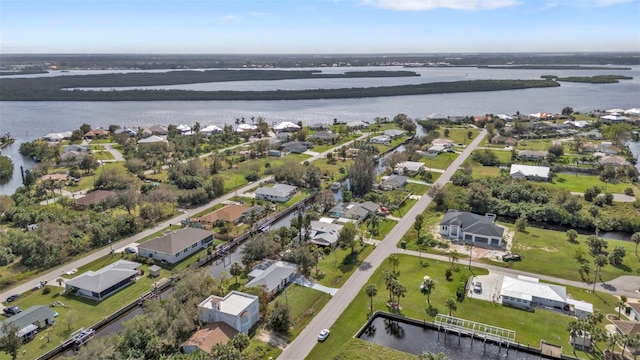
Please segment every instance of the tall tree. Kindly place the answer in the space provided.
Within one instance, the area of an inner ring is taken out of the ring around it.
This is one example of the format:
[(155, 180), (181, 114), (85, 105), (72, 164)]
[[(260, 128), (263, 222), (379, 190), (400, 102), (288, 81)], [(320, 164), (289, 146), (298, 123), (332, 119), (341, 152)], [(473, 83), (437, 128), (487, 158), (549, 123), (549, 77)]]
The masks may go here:
[(593, 288), (593, 292), (595, 292), (595, 288), (598, 278), (601, 282), (602, 281), (601, 276), (601, 269), (602, 267), (607, 265), (608, 262), (606, 256), (602, 254), (597, 254), (594, 260), (595, 267), (596, 265), (596, 270), (594, 275)]
[(427, 301), (430, 306), (430, 295), (435, 287), (435, 283), (433, 279), (428, 278), (423, 281), (423, 282), (420, 288), (421, 289), (421, 293), (427, 296)]
[(422, 214), (418, 214), (417, 216), (416, 214), (415, 220), (413, 226), (414, 228), (417, 232), (417, 242), (420, 243), (420, 234), (423, 227), (423, 224), (424, 218)]
[(638, 256), (638, 246), (640, 243), (640, 232), (637, 232), (632, 235), (631, 240), (634, 242), (635, 246), (635, 254), (637, 258)]
[(4, 321), (1, 326), (2, 333), (7, 335), (4, 335), (4, 337), (0, 338), (0, 350), (11, 356), (12, 360), (18, 359), (17, 358), (19, 350), (22, 344), (22, 339), (17, 334), (19, 330), (12, 322)]
[(348, 174), (350, 181), (350, 190), (355, 197), (361, 197), (368, 193), (372, 188), (375, 177), (375, 169), (376, 167), (373, 153), (369, 151), (361, 151), (359, 155), (355, 160), (353, 164), (350, 168)]
[(445, 306), (448, 308), (449, 312), (449, 316), (451, 316), (452, 311), (456, 311), (457, 310), (457, 306), (454, 298), (448, 298), (445, 302)]
[(235, 282), (237, 285), (238, 281), (238, 276), (241, 275), (243, 269), (241, 264), (237, 262), (235, 262), (231, 265), (230, 270), (230, 274), (235, 277)]
[(368, 284), (365, 288), (365, 292), (370, 299), (370, 311), (372, 314), (373, 310), (373, 305), (372, 301), (373, 297), (377, 295), (377, 288), (375, 284)]
[(348, 222), (343, 227), (340, 231), (338, 238), (338, 242), (347, 246), (351, 248), (351, 253), (354, 254), (355, 252), (356, 237), (357, 233), (357, 229), (354, 223)]
[(397, 255), (393, 254), (388, 257), (388, 261), (389, 263), (392, 267), (392, 272), (395, 273), (396, 273), (396, 268), (399, 264), (399, 258)]

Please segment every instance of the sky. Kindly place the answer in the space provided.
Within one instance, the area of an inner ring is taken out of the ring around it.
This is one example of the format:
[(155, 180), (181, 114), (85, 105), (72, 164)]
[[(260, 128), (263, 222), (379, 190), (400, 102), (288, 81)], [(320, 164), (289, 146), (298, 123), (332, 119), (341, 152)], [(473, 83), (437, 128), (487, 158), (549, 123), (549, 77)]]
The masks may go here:
[(544, 52), (640, 51), (640, 0), (70, 0), (0, 0), (0, 53), (93, 53), (232, 54), (314, 54)]

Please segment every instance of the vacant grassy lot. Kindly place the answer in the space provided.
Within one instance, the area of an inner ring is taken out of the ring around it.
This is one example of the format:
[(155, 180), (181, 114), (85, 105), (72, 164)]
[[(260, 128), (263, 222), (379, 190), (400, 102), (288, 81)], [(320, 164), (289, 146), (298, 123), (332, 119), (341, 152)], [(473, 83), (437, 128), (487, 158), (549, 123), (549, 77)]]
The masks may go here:
[[(516, 330), (516, 341), (538, 347), (541, 338), (552, 343), (562, 345), (565, 354), (570, 354), (572, 350), (567, 341), (568, 335), (565, 329), (571, 318), (541, 309), (533, 313), (506, 307), (489, 302), (469, 298), (457, 303), (458, 310), (453, 312), (453, 316), (489, 324), (495, 326)], [(470, 271), (460, 265), (454, 272), (453, 281), (445, 280), (444, 272), (451, 264), (432, 260), (426, 261), (426, 266), (421, 265), (416, 257), (399, 255), (400, 262), (398, 269), (400, 273), (399, 281), (407, 287), (406, 297), (401, 299), (399, 313), (408, 317), (430, 321), (435, 318), (426, 312), (428, 306), (425, 296), (420, 293), (419, 286), (424, 275), (428, 275), (435, 281), (436, 285), (430, 297), (431, 305), (440, 313), (446, 313), (445, 301), (449, 298), (455, 298), (455, 289), (460, 281), (467, 281), (470, 275), (486, 274), (487, 270), (474, 268)], [(315, 346), (308, 358), (313, 359), (342, 359), (345, 352), (354, 353), (350, 358), (364, 359), (370, 350), (367, 346), (362, 346), (358, 351), (351, 339), (365, 322), (369, 313), (369, 299), (362, 289), (331, 329), (332, 334), (326, 341)], [(373, 299), (373, 310), (387, 310), (388, 293), (385, 289), (383, 271), (391, 268), (386, 261), (372, 276), (369, 282), (377, 287), (377, 294)], [(568, 288), (568, 292), (577, 299), (591, 302), (605, 313), (612, 312), (615, 299), (608, 295), (599, 294), (594, 295), (580, 289)]]
[(312, 269), (311, 274), (314, 280), (321, 284), (329, 287), (340, 288), (346, 281), (360, 264), (373, 250), (373, 246), (365, 244), (355, 246), (356, 254), (351, 254), (351, 248), (342, 249), (338, 247), (329, 254), (324, 256), (319, 259), (320, 274), (316, 274), (316, 268)]
[(446, 170), (451, 164), (459, 155), (455, 153), (443, 153), (433, 157), (423, 157), (419, 160), (425, 164), (425, 170), (428, 171), (433, 168), (438, 169)]
[[(440, 133), (442, 138), (446, 138), (451, 140), (455, 143), (465, 144), (465, 145), (471, 142), (479, 133), (478, 129), (466, 128), (459, 128), (448, 128), (449, 132), (449, 136), (447, 137), (444, 136), (444, 128), (437, 129)], [(472, 132), (472, 136), (470, 139), (467, 135), (470, 130)]]
[(291, 284), (283, 292), (279, 294), (275, 300), (270, 303), (270, 308), (272, 308), (275, 301), (280, 301), (289, 305), (290, 317), (291, 322), (290, 331), (290, 341), (296, 338), (299, 334), (320, 310), (324, 307), (331, 297), (329, 294), (316, 290), (295, 284)]
[(552, 187), (565, 189), (574, 192), (583, 192), (590, 187), (597, 186), (601, 188), (603, 192), (618, 193), (624, 193), (624, 190), (629, 187), (635, 188), (635, 186), (629, 183), (617, 183), (617, 184), (601, 182), (598, 176), (592, 175), (558, 174), (552, 181), (551, 183), (540, 183)]

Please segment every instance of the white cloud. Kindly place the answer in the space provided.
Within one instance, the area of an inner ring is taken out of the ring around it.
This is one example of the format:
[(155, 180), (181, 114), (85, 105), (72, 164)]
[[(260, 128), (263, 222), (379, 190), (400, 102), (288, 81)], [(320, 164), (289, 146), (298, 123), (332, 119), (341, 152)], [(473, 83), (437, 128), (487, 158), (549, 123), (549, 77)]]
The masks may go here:
[[(430, 10), (440, 8), (446, 8), (460, 10), (488, 10), (514, 6), (521, 4), (520, 0), (365, 0), (364, 4), (392, 10), (409, 11), (415, 11)], [(599, 1), (608, 1), (606, 0), (596, 0)], [(616, 0), (607, 0), (611, 2)]]
[(628, 3), (636, 2), (638, 0), (554, 0), (546, 2), (544, 8), (548, 9), (552, 8), (556, 8), (560, 6), (575, 7), (605, 7), (623, 4)]

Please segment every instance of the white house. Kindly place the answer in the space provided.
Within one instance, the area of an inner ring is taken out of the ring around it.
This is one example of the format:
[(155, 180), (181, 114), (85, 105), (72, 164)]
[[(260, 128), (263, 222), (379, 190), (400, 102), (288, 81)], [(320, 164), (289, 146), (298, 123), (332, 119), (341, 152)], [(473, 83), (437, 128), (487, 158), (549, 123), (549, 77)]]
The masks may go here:
[(220, 133), (224, 130), (223, 129), (215, 125), (210, 125), (200, 130), (200, 134), (207, 136), (212, 134), (215, 133)]
[(277, 184), (272, 187), (262, 187), (258, 188), (255, 192), (255, 198), (259, 200), (275, 201), (280, 202), (286, 202), (294, 196), (297, 191), (297, 187), (285, 184)]
[(173, 264), (178, 262), (210, 244), (214, 239), (213, 232), (190, 227), (186, 227), (182, 229), (173, 231), (163, 236), (148, 241), (138, 245), (137, 249), (140, 256), (162, 261)]
[(409, 174), (413, 174), (417, 173), (422, 169), (423, 169), (425, 164), (421, 162), (408, 161), (404, 161), (404, 162), (397, 163), (395, 167), (394, 168), (394, 173), (398, 175), (405, 175), (407, 174), (404, 174), (405, 168)]
[(491, 214), (487, 214), (483, 216), (468, 212), (463, 212), (456, 210), (450, 209), (445, 215), (443, 219), (440, 223), (440, 234), (448, 237), (454, 239), (472, 243), (476, 245), (502, 246), (504, 229), (494, 224), (495, 215)]
[(616, 112), (603, 116), (600, 117), (601, 122), (605, 124), (612, 124), (616, 123), (625, 122), (629, 120), (627, 117), (623, 116)]
[(378, 144), (389, 145), (391, 142), (391, 137), (387, 135), (378, 135), (380, 136), (375, 136), (369, 139), (369, 143), (370, 142), (374, 144)]
[(237, 291), (232, 291), (224, 297), (212, 295), (203, 301), (198, 306), (198, 314), (199, 320), (206, 323), (221, 322), (228, 324), (239, 332), (247, 334), (253, 325), (257, 323), (259, 319), (259, 300), (258, 296), (252, 295)]
[(155, 135), (151, 135), (151, 136), (138, 140), (137, 144), (145, 144), (162, 142), (166, 142), (168, 141), (164, 138), (160, 136)]
[(247, 287), (262, 286), (271, 296), (282, 290), (288, 285), (297, 273), (298, 265), (282, 261), (267, 260), (263, 260), (260, 264), (256, 265), (248, 275), (250, 281), (244, 286)]
[(540, 180), (544, 181), (548, 180), (549, 176), (550, 168), (541, 166), (535, 166), (516, 164), (512, 164), (510, 171), (510, 177), (514, 179), (519, 179)]
[(285, 121), (286, 122), (282, 122), (272, 128), (276, 131), (283, 132), (289, 132), (296, 131), (300, 130), (301, 127), (293, 122)]
[(125, 260), (119, 260), (97, 271), (88, 271), (72, 279), (65, 282), (65, 292), (72, 294), (86, 297), (100, 301), (134, 282), (139, 272), (139, 268), (141, 264)]

